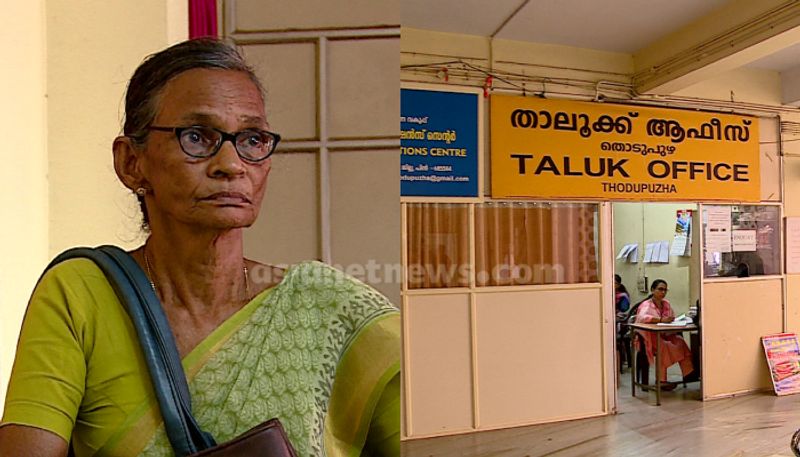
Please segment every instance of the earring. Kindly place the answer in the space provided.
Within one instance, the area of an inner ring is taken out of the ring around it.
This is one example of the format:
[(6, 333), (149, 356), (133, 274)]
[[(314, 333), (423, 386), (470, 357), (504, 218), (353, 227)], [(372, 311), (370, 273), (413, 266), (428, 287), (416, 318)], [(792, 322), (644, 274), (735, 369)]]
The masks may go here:
[(146, 195), (147, 191), (148, 190), (143, 187), (140, 187), (135, 190), (136, 195), (140, 197), (144, 197)]

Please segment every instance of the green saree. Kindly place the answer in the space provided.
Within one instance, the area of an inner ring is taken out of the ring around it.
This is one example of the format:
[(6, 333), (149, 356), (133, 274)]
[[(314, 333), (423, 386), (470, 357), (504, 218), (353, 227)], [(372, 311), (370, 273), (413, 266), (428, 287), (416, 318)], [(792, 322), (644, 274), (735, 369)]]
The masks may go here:
[[(218, 328), (182, 361), (190, 386), (194, 414), (200, 425), (220, 442), (227, 441), (273, 416), (280, 419), (299, 455), (340, 457), (373, 453), (391, 455), (399, 448), (399, 401), (400, 333), (399, 313), (383, 296), (364, 284), (322, 263), (306, 262), (290, 268), (280, 284), (264, 292)], [(156, 404), (151, 402), (138, 408), (97, 454), (111, 456), (173, 456)]]

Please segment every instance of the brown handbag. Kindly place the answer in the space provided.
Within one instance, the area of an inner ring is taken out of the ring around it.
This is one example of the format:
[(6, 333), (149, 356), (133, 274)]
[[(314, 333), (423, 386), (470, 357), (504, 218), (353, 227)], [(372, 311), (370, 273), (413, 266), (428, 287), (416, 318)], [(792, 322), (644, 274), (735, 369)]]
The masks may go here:
[(172, 332), (160, 303), (145, 274), (132, 257), (120, 248), (113, 246), (102, 246), (98, 248), (76, 248), (68, 250), (56, 257), (47, 268), (69, 259), (78, 257), (92, 259), (104, 273), (119, 299), (127, 311), (136, 330), (163, 418), (166, 432), (176, 456), (235, 457), (297, 457), (296, 453), (278, 419), (274, 418), (256, 426), (243, 434), (225, 443), (217, 444), (211, 435), (201, 430), (191, 413), (191, 401), (188, 387)]
[(288, 439), (279, 420), (274, 418), (260, 424), (230, 441), (193, 454), (188, 457), (232, 457), (253, 456), (276, 457), (296, 457), (296, 453)]

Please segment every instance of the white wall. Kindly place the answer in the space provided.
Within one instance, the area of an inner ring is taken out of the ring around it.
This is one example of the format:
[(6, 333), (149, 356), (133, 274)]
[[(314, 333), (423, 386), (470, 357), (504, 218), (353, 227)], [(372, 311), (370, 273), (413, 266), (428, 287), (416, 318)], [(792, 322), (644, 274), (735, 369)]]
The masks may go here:
[(6, 381), (9, 376), (20, 323), (28, 296), (48, 256), (48, 214), (46, 174), (47, 170), (46, 143), (45, 55), (46, 51), (45, 34), (44, 0), (31, 0), (23, 2), (7, 2), (0, 17), (0, 43), (5, 43), (3, 50), (4, 71), (0, 72), (0, 98), (3, 102), (0, 111), (0, 137), (3, 141), (0, 156), (4, 166), (0, 168), (0, 206), (4, 215), (0, 230), (0, 237), (3, 241), (3, 252), (0, 256), (0, 398), (5, 398)]
[(110, 243), (131, 247), (139, 241), (139, 213), (134, 199), (119, 183), (114, 173), (111, 158), (111, 143), (121, 130), (124, 103), (123, 96), (127, 81), (144, 57), (188, 36), (188, 2), (173, 0), (128, 0), (109, 2), (101, 0), (88, 0), (78, 3), (67, 0), (48, 0), (46, 9), (47, 51), (48, 135), (50, 219), (51, 228), (50, 251), (51, 256), (71, 246)]
[(5, 141), (0, 153), (6, 165), (0, 173), (0, 204), (6, 216), (0, 231), (5, 250), (0, 258), (0, 398), (4, 398), (20, 325), (28, 298), (37, 278), (51, 257), (70, 246), (109, 243), (131, 246), (138, 238), (138, 215), (134, 199), (124, 192), (115, 177), (111, 161), (111, 142), (120, 130), (126, 81), (144, 57), (188, 36), (188, 3), (180, 0), (120, 0), (113, 2), (89, 0), (78, 3), (66, 0), (31, 0), (23, 2), (7, 2), (0, 20), (0, 35), (6, 71), (0, 72), (0, 99), (4, 100), (0, 114), (0, 137)]

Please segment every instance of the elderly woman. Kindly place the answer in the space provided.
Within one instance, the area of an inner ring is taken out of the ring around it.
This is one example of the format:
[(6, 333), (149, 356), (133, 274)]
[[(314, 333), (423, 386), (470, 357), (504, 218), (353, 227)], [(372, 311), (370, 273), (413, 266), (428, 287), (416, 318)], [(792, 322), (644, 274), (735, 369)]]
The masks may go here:
[[(120, 180), (139, 200), (150, 233), (144, 245), (131, 252), (160, 299), (176, 341), (190, 387), (194, 414), (202, 428), (222, 443), (273, 417), (279, 417), (300, 456), (399, 455), (399, 317), (396, 309), (375, 290), (318, 262), (301, 263), (283, 271), (244, 258), (241, 232), (257, 218), (279, 136), (269, 130), (260, 81), (235, 50), (214, 39), (183, 42), (149, 57), (135, 72), (127, 89), (124, 134), (113, 141), (114, 166)], [(133, 325), (100, 269), (87, 259), (73, 259), (51, 268), (38, 283), (26, 311), (0, 429), (0, 455), (66, 456), (70, 446), (75, 456), (173, 455)]]
[[(671, 390), (675, 388), (675, 384), (667, 383), (667, 368), (678, 362), (686, 383), (697, 379), (691, 359), (691, 351), (683, 338), (676, 334), (661, 335), (660, 364), (657, 368), (657, 374), (662, 382), (662, 390)], [(651, 297), (640, 304), (635, 319), (636, 323), (669, 323), (675, 319), (675, 314), (665, 297), (668, 291), (667, 282), (661, 279), (656, 279), (651, 285)], [(654, 351), (659, 335), (653, 332), (640, 332), (650, 364), (654, 363)]]

